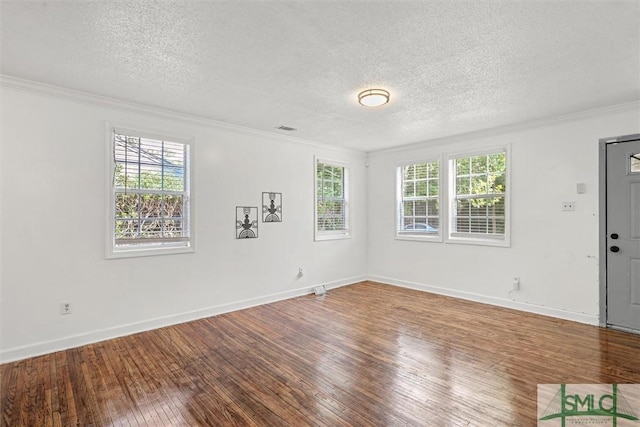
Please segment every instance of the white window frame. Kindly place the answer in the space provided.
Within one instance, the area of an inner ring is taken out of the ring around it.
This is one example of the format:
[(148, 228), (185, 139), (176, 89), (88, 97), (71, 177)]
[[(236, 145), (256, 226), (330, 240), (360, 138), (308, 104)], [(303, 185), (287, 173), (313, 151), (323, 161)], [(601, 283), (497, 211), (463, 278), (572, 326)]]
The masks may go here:
[[(351, 238), (350, 213), (350, 166), (347, 162), (328, 159), (314, 156), (314, 165), (313, 169), (314, 177), (314, 239), (316, 241), (343, 239)], [(343, 190), (344, 210), (345, 216), (344, 223), (345, 229), (341, 230), (318, 230), (318, 191), (317, 168), (320, 163), (335, 167), (343, 167)]]
[[(448, 186), (447, 190), (448, 202), (447, 217), (448, 232), (445, 239), (445, 243), (454, 243), (491, 246), (510, 247), (510, 234), (511, 221), (510, 217), (511, 193), (511, 181), (510, 177), (511, 163), (511, 148), (509, 144), (502, 146), (490, 148), (477, 151), (466, 151), (448, 155), (447, 167), (448, 171)], [(503, 151), (505, 155), (505, 178), (506, 190), (504, 194), (505, 202), (505, 232), (504, 236), (471, 233), (462, 233), (454, 232), (454, 217), (456, 198), (456, 173), (454, 165), (456, 159), (467, 157), (482, 156), (498, 153)]]
[(628, 172), (629, 174), (633, 174), (635, 175), (640, 174), (640, 170), (637, 171), (633, 170), (633, 169), (636, 164), (640, 165), (640, 157), (636, 157), (640, 155), (640, 153), (632, 153), (629, 155), (628, 162)]
[[(445, 229), (445, 225), (446, 221), (442, 221), (446, 213), (445, 207), (443, 204), (443, 196), (445, 189), (443, 181), (443, 167), (442, 156), (436, 156), (417, 161), (404, 161), (396, 164), (396, 189), (395, 222), (394, 231), (396, 240), (410, 240), (419, 241), (442, 242)], [(439, 165), (438, 186), (439, 224), (438, 233), (403, 232), (401, 228), (402, 226), (402, 217), (401, 212), (404, 199), (403, 185), (404, 181), (403, 170), (406, 166), (435, 162)]]
[[(126, 126), (122, 126), (106, 123), (106, 136), (107, 140), (106, 167), (106, 255), (107, 259), (190, 253), (194, 252), (195, 248), (194, 229), (194, 217), (193, 213), (195, 209), (193, 194), (192, 178), (193, 174), (194, 138), (179, 137), (137, 129)], [(156, 242), (142, 243), (128, 247), (117, 246), (115, 240), (115, 223), (116, 219), (115, 206), (115, 199), (116, 189), (114, 185), (115, 160), (114, 155), (115, 142), (114, 133), (122, 134), (163, 141), (169, 141), (189, 146), (189, 154), (186, 160), (185, 194), (188, 200), (183, 219), (184, 223), (183, 227), (188, 231), (187, 241), (168, 242)]]

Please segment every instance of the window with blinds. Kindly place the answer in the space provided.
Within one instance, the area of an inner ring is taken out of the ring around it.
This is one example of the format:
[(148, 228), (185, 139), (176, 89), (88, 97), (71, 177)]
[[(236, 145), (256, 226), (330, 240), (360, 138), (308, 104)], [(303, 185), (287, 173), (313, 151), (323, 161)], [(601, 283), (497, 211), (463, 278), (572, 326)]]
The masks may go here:
[(398, 167), (397, 222), (396, 233), (398, 237), (404, 236), (427, 237), (440, 237), (440, 169), (438, 160), (428, 162), (414, 163)]
[(348, 168), (343, 164), (316, 159), (316, 196), (315, 200), (316, 214), (316, 240), (321, 240), (335, 238), (349, 237)]
[(469, 236), (492, 239), (505, 239), (507, 218), (506, 211), (507, 177), (506, 151), (502, 151), (476, 155), (462, 155), (451, 159), (450, 163), (452, 183), (450, 181), (451, 202), (450, 236)]
[(190, 225), (190, 146), (186, 143), (145, 136), (131, 131), (114, 129), (112, 135), (113, 160), (112, 195), (112, 253), (124, 253), (148, 250), (189, 248), (191, 246)]
[(636, 154), (631, 154), (630, 159), (630, 173), (640, 173), (640, 153), (634, 153)]

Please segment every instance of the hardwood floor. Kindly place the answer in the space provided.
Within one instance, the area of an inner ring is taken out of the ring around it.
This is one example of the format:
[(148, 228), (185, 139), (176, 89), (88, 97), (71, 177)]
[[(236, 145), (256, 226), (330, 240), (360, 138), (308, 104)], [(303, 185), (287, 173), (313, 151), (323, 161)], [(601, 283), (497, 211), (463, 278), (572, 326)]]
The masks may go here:
[(330, 291), (325, 297), (306, 296), (20, 361), (0, 366), (2, 426), (194, 426), (199, 425), (316, 426), (532, 426), (536, 425), (536, 396), (538, 383), (640, 383), (640, 336), (369, 282)]

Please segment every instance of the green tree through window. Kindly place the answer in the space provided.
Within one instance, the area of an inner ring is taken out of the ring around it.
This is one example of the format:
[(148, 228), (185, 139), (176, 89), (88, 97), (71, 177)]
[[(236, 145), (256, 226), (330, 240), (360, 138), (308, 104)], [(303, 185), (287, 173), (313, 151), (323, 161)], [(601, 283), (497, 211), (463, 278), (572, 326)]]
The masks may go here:
[(400, 196), (398, 202), (398, 234), (413, 235), (438, 235), (440, 226), (440, 169), (438, 160), (429, 162), (410, 164), (399, 168), (400, 190)]
[(348, 169), (343, 166), (317, 161), (316, 166), (316, 233), (322, 235), (344, 235), (348, 234), (349, 225), (348, 220), (348, 191), (347, 187), (348, 177)]
[(452, 163), (455, 173), (454, 199), (452, 205), (453, 213), (452, 232), (501, 236), (505, 236), (506, 220), (506, 156), (504, 151), (489, 154), (455, 158)]
[(187, 144), (147, 138), (115, 132), (113, 136), (113, 150), (114, 170), (113, 181), (114, 223), (114, 249), (151, 244), (158, 245), (188, 246), (190, 238), (188, 214), (189, 210), (189, 187), (188, 183), (189, 171), (189, 148)]

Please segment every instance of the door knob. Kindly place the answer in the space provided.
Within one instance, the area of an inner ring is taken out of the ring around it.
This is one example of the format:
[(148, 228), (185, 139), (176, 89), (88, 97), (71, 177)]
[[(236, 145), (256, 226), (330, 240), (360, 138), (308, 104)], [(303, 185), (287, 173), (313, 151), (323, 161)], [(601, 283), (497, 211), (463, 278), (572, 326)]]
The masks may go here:
[(613, 233), (610, 235), (611, 239), (618, 239), (619, 235), (617, 233)]
[(617, 246), (611, 246), (610, 248), (611, 252), (617, 253), (618, 251), (619, 253), (620, 248)]

